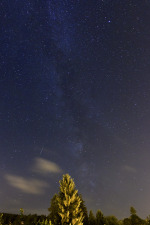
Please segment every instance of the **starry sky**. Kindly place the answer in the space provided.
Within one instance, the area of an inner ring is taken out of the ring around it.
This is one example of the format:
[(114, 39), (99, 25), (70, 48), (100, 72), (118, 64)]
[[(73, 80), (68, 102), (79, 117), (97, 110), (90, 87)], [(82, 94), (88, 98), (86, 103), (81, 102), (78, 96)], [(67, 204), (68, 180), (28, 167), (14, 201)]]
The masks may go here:
[(18, 213), (20, 208), (24, 208), (26, 214), (30, 213), (47, 214), (50, 200), (59, 188), (59, 181), (64, 173), (69, 173), (74, 180), (77, 188), (82, 195), (88, 210), (92, 209), (95, 213), (99, 209), (106, 215), (114, 215), (120, 218), (129, 217), (129, 207), (134, 205), (139, 216), (144, 218), (150, 214), (150, 74), (150, 0), (144, 0), (43, 0), (1, 0), (0, 7), (0, 151), (0, 212)]

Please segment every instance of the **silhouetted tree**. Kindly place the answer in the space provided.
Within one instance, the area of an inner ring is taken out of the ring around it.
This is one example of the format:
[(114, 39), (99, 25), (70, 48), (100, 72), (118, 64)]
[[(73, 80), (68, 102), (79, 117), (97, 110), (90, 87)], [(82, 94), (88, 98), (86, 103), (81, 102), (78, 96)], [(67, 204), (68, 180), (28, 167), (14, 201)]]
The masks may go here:
[(88, 219), (89, 225), (96, 225), (96, 219), (92, 211), (93, 210), (90, 210)]
[(59, 208), (58, 203), (58, 199), (57, 201), (58, 196), (56, 193), (51, 200), (51, 205), (48, 209), (50, 213), (49, 216), (48, 216), (51, 221), (53, 225), (60, 225), (61, 223), (61, 218), (58, 211), (58, 206)]
[(123, 220), (123, 225), (131, 225), (131, 218), (126, 218), (124, 219)]
[(130, 208), (130, 213), (131, 217), (132, 215), (136, 215), (136, 211), (134, 207), (132, 205)]
[(105, 219), (102, 212), (100, 211), (102, 210), (98, 210), (96, 213), (96, 225), (104, 225), (105, 223)]
[(111, 215), (113, 216), (109, 216), (105, 217), (105, 221), (106, 225), (119, 225), (119, 221), (118, 220), (115, 216)]
[(148, 216), (147, 217), (145, 221), (147, 225), (150, 225), (150, 215)]
[(88, 225), (88, 212), (83, 199), (81, 193), (79, 196), (81, 200), (80, 208), (83, 213), (83, 217), (84, 217), (83, 221), (83, 225)]
[(130, 217), (131, 225), (142, 225), (146, 224), (146, 221), (140, 218), (136, 213), (136, 211), (134, 207), (130, 207), (130, 214), (131, 216)]

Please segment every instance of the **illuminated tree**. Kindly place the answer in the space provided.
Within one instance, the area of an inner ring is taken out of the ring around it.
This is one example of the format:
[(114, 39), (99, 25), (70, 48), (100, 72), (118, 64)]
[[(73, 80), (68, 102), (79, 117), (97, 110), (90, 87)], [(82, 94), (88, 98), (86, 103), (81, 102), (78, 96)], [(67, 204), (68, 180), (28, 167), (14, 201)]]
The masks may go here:
[[(51, 217), (52, 215), (52, 211), (55, 218), (54, 220), (59, 219), (60, 216), (61, 223), (62, 225), (66, 224), (77, 225), (82, 225), (84, 217), (82, 208), (81, 207), (81, 203), (82, 201), (79, 195), (78, 194), (78, 190), (75, 189), (75, 184), (73, 180), (70, 176), (69, 174), (65, 174), (60, 182), (60, 191), (58, 195), (55, 195), (55, 196), (52, 203), (53, 203), (54, 209), (52, 206), (49, 208), (50, 214)], [(56, 210), (54, 210), (55, 207)], [(53, 224), (53, 219), (52, 222)]]

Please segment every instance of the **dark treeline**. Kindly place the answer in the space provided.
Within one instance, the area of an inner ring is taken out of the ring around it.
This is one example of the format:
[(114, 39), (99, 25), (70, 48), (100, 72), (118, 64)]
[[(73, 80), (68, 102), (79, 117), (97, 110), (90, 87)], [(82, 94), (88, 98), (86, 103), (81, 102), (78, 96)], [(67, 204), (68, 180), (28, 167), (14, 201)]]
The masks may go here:
[(35, 214), (31, 215), (32, 214), (26, 215), (13, 214), (7, 213), (1, 213), (2, 216), (1, 217), (0, 225), (2, 224), (3, 225), (21, 225), (19, 224), (29, 225), (33, 224), (34, 225), (40, 225), (40, 222), (44, 220), (46, 220), (46, 216), (44, 215), (38, 216), (40, 215)]
[[(85, 210), (83, 224), (84, 225), (150, 225), (150, 216), (149, 216), (145, 219), (141, 219), (137, 214), (135, 209), (132, 206), (130, 209), (130, 216), (127, 218), (122, 219), (124, 220), (118, 220), (114, 215), (108, 216), (104, 216), (100, 209), (98, 210), (94, 216), (94, 214), (92, 211), (91, 209), (88, 215), (85, 207)], [(42, 221), (46, 221), (46, 218), (49, 222), (49, 220), (53, 221), (52, 225), (61, 225), (61, 221), (56, 220), (56, 216), (52, 217), (52, 215), (47, 215), (49, 216), (42, 215), (40, 216), (36, 214), (30, 215), (32, 214), (27, 215), (11, 214), (7, 213), (3, 213), (3, 216), (1, 216), (0, 223), (0, 225), (17, 225), (21, 224), (28, 225), (38, 225), (45, 224), (47, 223), (42, 223)], [(133, 212), (134, 210), (134, 214)]]
[(50, 207), (48, 209), (49, 213), (48, 216), (42, 215), (40, 216), (36, 214), (32, 215), (24, 215), (24, 211), (21, 207), (20, 211), (20, 215), (16, 214), (2, 213), (0, 215), (0, 225), (17, 225), (21, 224), (28, 225), (85, 225), (150, 225), (150, 215), (145, 219), (140, 218), (137, 213), (134, 207), (130, 206), (130, 213), (129, 217), (119, 220), (113, 215), (109, 216), (104, 215), (101, 210), (98, 210), (95, 215), (91, 209), (89, 213), (88, 212), (82, 197), (75, 188), (75, 184), (72, 178), (67, 174), (65, 174), (60, 182), (60, 189), (59, 193), (54, 195), (51, 201)]

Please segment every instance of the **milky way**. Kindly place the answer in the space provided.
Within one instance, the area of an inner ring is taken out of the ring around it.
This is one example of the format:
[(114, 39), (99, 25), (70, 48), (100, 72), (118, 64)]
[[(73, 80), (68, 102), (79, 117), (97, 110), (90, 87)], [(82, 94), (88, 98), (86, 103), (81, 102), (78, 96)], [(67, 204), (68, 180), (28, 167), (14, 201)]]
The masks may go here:
[(2, 0), (0, 4), (1, 8), (0, 19), (1, 28), (0, 37), (1, 42), (0, 61), (0, 145), (1, 152), (0, 163), (0, 178), (1, 182), (0, 199), (0, 211), (17, 213), (23, 207), (26, 213), (47, 214), (51, 199), (58, 190), (59, 181), (64, 173), (69, 173), (74, 179), (77, 188), (82, 195), (88, 209), (95, 211), (99, 208), (106, 215), (116, 215), (119, 219), (129, 216), (129, 208), (133, 205), (137, 210), (138, 214), (144, 218), (149, 215), (150, 203), (149, 197), (150, 183), (149, 173), (150, 119), (150, 77), (150, 1), (130, 0), (125, 1), (121, 0), (112, 1), (108, 0), (75, 0), (49, 0), (43, 1), (37, 0), (33, 1), (29, 0), (15, 1)]

